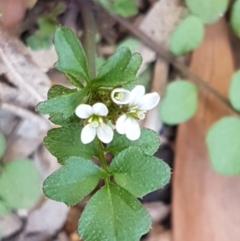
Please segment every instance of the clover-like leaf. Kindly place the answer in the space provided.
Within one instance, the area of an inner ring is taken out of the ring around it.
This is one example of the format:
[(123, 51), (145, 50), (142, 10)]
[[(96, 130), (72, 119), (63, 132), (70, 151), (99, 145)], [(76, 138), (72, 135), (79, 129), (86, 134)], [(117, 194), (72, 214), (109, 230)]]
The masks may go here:
[(137, 199), (125, 190), (115, 184), (109, 184), (100, 189), (90, 200), (87, 204), (80, 218), (78, 230), (81, 237), (86, 241), (121, 241), (125, 240), (138, 241), (143, 234), (147, 233), (151, 226), (151, 219), (147, 211), (143, 207)]
[(139, 46), (141, 42), (136, 38), (130, 37), (128, 37), (124, 39), (120, 42), (118, 44), (116, 47), (118, 48), (116, 49), (119, 49), (123, 47), (128, 47), (133, 53), (137, 48), (137, 46)]
[(48, 37), (53, 34), (57, 26), (57, 21), (51, 17), (46, 15), (42, 16), (40, 16), (37, 21), (39, 26), (38, 35), (42, 37)]
[(90, 159), (94, 156), (98, 156), (98, 152), (96, 140), (86, 145), (81, 142), (80, 138), (80, 134), (82, 130), (82, 128), (79, 124), (73, 123), (63, 127), (50, 130), (47, 135), (44, 139), (44, 144), (49, 151), (55, 156), (56, 156), (59, 162), (59, 163), (64, 164), (65, 161), (72, 156), (81, 157), (85, 159)]
[(230, 22), (233, 30), (234, 30), (234, 32), (240, 39), (240, 13), (239, 15), (240, 11), (240, 0), (235, 0), (232, 7), (231, 14)]
[(67, 94), (48, 99), (48, 100), (41, 102), (38, 104), (37, 109), (40, 113), (45, 114), (62, 114), (63, 118), (67, 118), (73, 115), (77, 106), (83, 101), (86, 95), (87, 91), (86, 87), (85, 89), (84, 89), (80, 91)]
[(141, 128), (141, 135), (139, 139), (135, 141), (132, 141), (128, 139), (125, 135), (122, 135), (116, 132), (114, 132), (114, 136), (112, 142), (109, 143), (107, 147), (108, 151), (115, 155), (119, 153), (123, 150), (131, 146), (135, 146), (141, 148), (141, 149), (145, 154), (152, 155), (158, 150), (160, 143), (160, 139), (156, 132), (152, 130), (145, 128)]
[(194, 15), (196, 15), (201, 18), (201, 20), (205, 23), (211, 23), (216, 21), (224, 14), (227, 9), (228, 5), (228, 0), (186, 0), (186, 2), (187, 6)]
[(0, 135), (0, 157), (1, 159), (3, 155), (4, 155), (6, 147), (6, 141), (4, 136), (1, 132)]
[(46, 196), (52, 199), (57, 201), (66, 203), (68, 205), (74, 205), (80, 201), (90, 193), (96, 186), (100, 178), (102, 173), (100, 168), (96, 165), (90, 161), (79, 157), (72, 157), (67, 159), (64, 166), (63, 166), (52, 174), (44, 181), (43, 190)]
[(77, 78), (81, 78), (87, 81), (91, 80), (89, 79), (88, 69), (86, 57), (81, 44), (74, 32), (70, 29), (63, 27), (58, 27), (55, 32), (54, 37), (54, 42), (57, 53), (59, 58), (58, 61), (55, 66), (57, 69), (65, 73), (65, 74), (69, 74)]
[(133, 0), (117, 0), (113, 1), (105, 0), (93, 0), (96, 2), (100, 4), (109, 11), (113, 13), (118, 14), (124, 17), (128, 17), (137, 14), (138, 10), (136, 4), (137, 3)]
[(81, 81), (75, 77), (69, 74), (66, 74), (66, 76), (69, 82), (73, 85), (81, 89), (84, 88), (84, 87)]
[(122, 47), (103, 64), (99, 71), (97, 78), (92, 81), (91, 84), (94, 87), (113, 87), (130, 83), (136, 80), (136, 76), (138, 69), (139, 69), (142, 62), (142, 58), (140, 54), (136, 53), (132, 54), (129, 48), (125, 47)]
[(56, 114), (51, 114), (49, 120), (53, 123), (60, 126), (65, 126), (70, 124), (71, 123), (79, 123), (79, 119), (75, 114), (75, 113), (71, 116), (67, 118), (63, 117), (64, 116), (60, 113)]
[(16, 159), (6, 164), (2, 170), (0, 177), (0, 196), (8, 206), (14, 209), (25, 209), (30, 208), (37, 202), (40, 197), (41, 193), (41, 187), (40, 176), (37, 169), (31, 161), (27, 159)]
[[(11, 211), (7, 204), (7, 203), (0, 199), (0, 217), (3, 216), (8, 215)], [(1, 229), (0, 231), (1, 233)]]
[(160, 116), (163, 122), (172, 125), (178, 124), (188, 120), (189, 119), (194, 115), (197, 109), (198, 93), (197, 89), (195, 85), (186, 81), (174, 81), (167, 86), (167, 88), (165, 96), (160, 104)]
[(240, 70), (239, 70), (235, 72), (232, 77), (229, 90), (229, 98), (232, 105), (237, 111), (240, 111)]
[(218, 172), (224, 175), (235, 175), (240, 174), (240, 119), (235, 117), (226, 117), (221, 119), (215, 123), (213, 125), (209, 130), (207, 134), (206, 141), (209, 155), (211, 163), (214, 169)]
[(117, 0), (113, 1), (113, 7), (115, 12), (123, 17), (127, 17), (132, 16), (138, 13), (138, 8), (137, 10), (136, 2), (133, 0)]
[[(79, 123), (79, 119), (74, 113), (70, 116), (66, 118), (62, 113), (57, 113), (53, 114), (50, 114), (50, 121), (58, 125), (62, 125), (60, 126), (66, 125), (73, 122)], [(77, 91), (77, 89), (70, 89), (60, 85), (53, 85), (48, 92), (48, 99), (54, 98), (60, 96), (69, 94), (78, 92)]]
[(186, 18), (180, 22), (171, 35), (170, 42), (170, 49), (173, 54), (178, 56), (186, 53), (193, 50), (198, 47), (201, 43), (204, 36), (204, 27), (202, 22), (197, 16), (193, 16), (191, 15)]
[(75, 93), (77, 92), (77, 89), (70, 89), (66, 87), (59, 85), (54, 85), (49, 89), (48, 94), (48, 99), (51, 99), (59, 96)]
[(140, 198), (150, 192), (154, 191), (162, 187), (168, 183), (170, 179), (170, 167), (164, 162), (158, 158), (146, 155), (139, 147), (129, 147), (129, 148), (121, 152), (116, 156), (114, 158), (110, 166), (109, 171), (112, 173), (117, 184), (125, 189), (135, 196)]

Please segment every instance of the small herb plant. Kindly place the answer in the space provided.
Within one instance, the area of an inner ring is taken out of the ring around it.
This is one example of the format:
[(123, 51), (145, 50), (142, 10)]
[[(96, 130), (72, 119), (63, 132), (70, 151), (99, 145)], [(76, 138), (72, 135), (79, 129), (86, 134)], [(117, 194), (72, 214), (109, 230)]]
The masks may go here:
[[(88, 64), (80, 42), (76, 36), (69, 28), (58, 27), (54, 36), (55, 47), (59, 57), (56, 68), (64, 73), (68, 79), (76, 88), (71, 89), (58, 85), (53, 86), (48, 93), (48, 99), (37, 106), (39, 112), (50, 115), (50, 120), (61, 127), (50, 130), (44, 140), (44, 144), (48, 149), (58, 160), (62, 167), (47, 178), (44, 183), (43, 188), (45, 195), (54, 200), (62, 202), (68, 205), (75, 205), (94, 190), (93, 195), (88, 202), (79, 221), (78, 232), (85, 241), (120, 241), (127, 240), (137, 241), (151, 228), (151, 218), (138, 199), (150, 192), (162, 187), (170, 181), (170, 167), (161, 160), (152, 156), (157, 150), (160, 144), (158, 135), (153, 131), (139, 126), (138, 121), (144, 119), (146, 112), (157, 105), (160, 98), (157, 93), (145, 94), (145, 88), (140, 85), (135, 85), (136, 74), (141, 64), (141, 56), (136, 53), (132, 54), (130, 50), (125, 47), (121, 48), (102, 65), (97, 76), (90, 78)], [(106, 159), (106, 153), (111, 153), (114, 157), (110, 164)], [(100, 180), (104, 180), (99, 185), (99, 190), (95, 190)], [(99, 160), (93, 162), (92, 158)]]

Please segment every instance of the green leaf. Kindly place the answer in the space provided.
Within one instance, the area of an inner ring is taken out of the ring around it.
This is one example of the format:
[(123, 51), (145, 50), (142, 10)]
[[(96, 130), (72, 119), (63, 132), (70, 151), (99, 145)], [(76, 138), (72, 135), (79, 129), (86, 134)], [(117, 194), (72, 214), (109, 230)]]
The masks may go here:
[(83, 159), (90, 159), (94, 156), (98, 156), (98, 152), (96, 140), (88, 144), (83, 144), (80, 139), (80, 134), (82, 130), (82, 127), (78, 124), (73, 123), (66, 126), (60, 128), (56, 128), (49, 131), (47, 135), (44, 139), (44, 144), (48, 150), (52, 153), (52, 155), (56, 156), (59, 162), (59, 163), (64, 164), (67, 159), (73, 156), (85, 158)]
[(224, 175), (235, 175), (240, 174), (240, 119), (235, 117), (225, 117), (216, 122), (209, 130), (207, 134), (206, 141), (208, 149), (210, 160), (214, 170)]
[(55, 66), (57, 69), (65, 73), (65, 74), (69, 74), (77, 78), (81, 78), (87, 81), (91, 80), (89, 79), (88, 69), (86, 57), (80, 42), (77, 37), (73, 31), (67, 28), (63, 27), (58, 27), (55, 32), (54, 39), (55, 47), (59, 58), (58, 61)]
[(0, 195), (3, 199), (8, 205), (10, 207), (14, 209), (24, 209), (31, 208), (39, 199), (41, 195), (41, 186), (40, 177), (38, 171), (34, 165), (31, 160), (25, 159), (16, 159), (6, 164), (3, 169), (0, 178)]
[(42, 37), (47, 37), (51, 35), (52, 36), (57, 26), (57, 22), (52, 18), (46, 15), (44, 16), (39, 17), (38, 22), (39, 27), (38, 34), (38, 35)]
[(122, 16), (123, 17), (127, 17), (135, 15), (139, 12), (138, 11), (135, 0), (116, 0), (114, 1), (113, 2), (113, 6), (114, 12)]
[(104, 58), (100, 57), (96, 57), (96, 66), (97, 74), (102, 66), (106, 61)]
[(37, 34), (32, 35), (28, 37), (27, 37), (26, 41), (26, 45), (30, 47), (32, 50), (49, 49), (52, 44), (52, 39), (50, 37), (40, 36), (40, 35), (36, 33)]
[(121, 241), (125, 240), (138, 241), (143, 234), (147, 233), (151, 226), (151, 219), (148, 213), (142, 206), (136, 198), (120, 187), (114, 184), (110, 184), (102, 188), (93, 196), (87, 204), (80, 218), (78, 230), (81, 237), (86, 241)]
[(66, 87), (59, 85), (54, 85), (49, 89), (48, 94), (48, 99), (51, 99), (58, 96), (70, 94), (72, 93), (76, 93), (77, 91), (77, 89), (70, 89)]
[(174, 81), (167, 86), (167, 88), (165, 96), (162, 101), (160, 105), (160, 116), (163, 122), (168, 124), (171, 125), (175, 125), (183, 122), (186, 121), (192, 117), (195, 113), (197, 109), (198, 93), (196, 86), (186, 81)]
[(113, 13), (121, 15), (123, 17), (127, 17), (132, 16), (138, 13), (138, 10), (136, 4), (134, 0), (117, 0), (113, 1), (109, 0), (93, 0), (96, 2), (100, 4), (109, 11)]
[(112, 173), (117, 184), (125, 189), (132, 194), (137, 197), (141, 197), (164, 186), (169, 182), (170, 178), (170, 169), (168, 165), (160, 159), (147, 155), (137, 147), (130, 147), (120, 153), (113, 159), (111, 164), (109, 170)]
[(94, 0), (94, 2), (101, 4), (104, 8), (111, 12), (114, 12), (114, 10), (112, 2), (108, 0)]
[(11, 211), (7, 204), (2, 200), (0, 198), (0, 217), (3, 216), (7, 215), (11, 213)]
[[(49, 120), (50, 118), (50, 121), (58, 125), (62, 125), (60, 126), (66, 125), (73, 122), (78, 123), (79, 123), (79, 119), (74, 113), (70, 116), (66, 118), (63, 114), (59, 113), (54, 113), (56, 114), (51, 114)], [(65, 95), (78, 92), (77, 91), (77, 89), (70, 89), (60, 85), (53, 85), (48, 92), (48, 99), (50, 99), (58, 96)]]
[(238, 111), (240, 111), (240, 70), (239, 70), (235, 72), (232, 77), (229, 90), (229, 98), (232, 106)]
[(82, 91), (74, 92), (69, 94), (58, 96), (55, 97), (39, 103), (37, 106), (37, 111), (38, 111), (43, 114), (62, 114), (63, 118), (67, 118), (73, 115), (77, 106), (81, 103), (82, 103), (86, 95), (87, 91), (86, 87), (85, 89), (81, 90)]
[(234, 2), (232, 7), (230, 21), (232, 28), (233, 29), (235, 34), (240, 38), (240, 13), (239, 15), (240, 11), (240, 0), (235, 0), (235, 2)]
[(77, 123), (79, 124), (80, 122), (78, 117), (74, 114), (71, 116), (67, 118), (64, 118), (63, 115), (58, 113), (59, 114), (51, 114), (49, 120), (53, 123), (60, 126), (65, 126), (70, 124), (71, 123)]
[(81, 89), (85, 87), (83, 85), (80, 81), (80, 80), (71, 75), (67, 74), (66, 75), (66, 76), (69, 82), (73, 85)]
[(160, 140), (158, 135), (157, 134), (157, 133), (152, 130), (145, 128), (141, 128), (141, 135), (139, 139), (135, 141), (133, 141), (129, 140), (125, 135), (122, 135), (116, 132), (114, 132), (114, 136), (112, 142), (109, 143), (106, 149), (114, 155), (118, 154), (120, 152), (125, 149), (126, 149), (131, 146), (135, 146), (141, 148), (144, 153), (149, 155), (153, 155), (158, 149), (160, 144)]
[(211, 23), (216, 21), (224, 14), (227, 9), (228, 5), (228, 0), (186, 0), (186, 2), (187, 6), (194, 15), (196, 15), (201, 18), (201, 20), (205, 23)]
[(39, 29), (34, 34), (27, 37), (26, 42), (27, 46), (34, 50), (46, 49), (52, 46), (53, 40), (53, 35), (58, 23), (56, 16), (63, 12), (66, 6), (62, 3), (58, 3), (52, 10), (51, 8), (51, 12), (47, 12), (47, 13), (39, 17), (38, 20)]
[(126, 47), (130, 48), (131, 51), (134, 52), (137, 46), (140, 45), (140, 41), (137, 39), (132, 37), (128, 37), (126, 38), (120, 42), (117, 46), (117, 50), (123, 47)]
[(203, 24), (199, 18), (191, 15), (186, 18), (180, 22), (171, 35), (170, 40), (170, 50), (174, 55), (178, 56), (184, 54), (193, 50), (198, 47), (201, 43), (203, 39), (204, 35), (204, 28)]
[(4, 136), (1, 132), (0, 134), (0, 158), (2, 158), (5, 152), (6, 148), (6, 141)]
[(85, 197), (96, 187), (98, 183), (102, 173), (100, 168), (96, 165), (91, 162), (91, 161), (83, 159), (79, 157), (72, 157), (67, 159), (64, 166), (63, 166), (58, 170), (52, 174), (44, 181), (43, 190), (46, 196), (52, 199), (57, 201), (66, 203), (68, 205), (75, 205)]
[(99, 71), (97, 78), (91, 82), (92, 86), (95, 87), (113, 87), (130, 83), (136, 80), (136, 76), (137, 72), (140, 67), (142, 60), (142, 59), (141, 55), (137, 53), (131, 54), (131, 53), (130, 49), (126, 47), (122, 47), (103, 64)]

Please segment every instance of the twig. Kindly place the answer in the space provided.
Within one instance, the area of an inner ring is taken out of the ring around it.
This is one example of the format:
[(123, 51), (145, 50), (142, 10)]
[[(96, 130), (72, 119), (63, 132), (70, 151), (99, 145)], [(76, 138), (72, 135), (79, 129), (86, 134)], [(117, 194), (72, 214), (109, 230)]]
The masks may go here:
[(44, 116), (43, 118), (36, 114), (35, 114), (27, 109), (23, 108), (24, 107), (16, 106), (16, 105), (4, 102), (5, 103), (0, 103), (0, 108), (2, 109), (10, 112), (21, 118), (25, 119), (29, 119), (34, 122), (39, 123), (45, 123), (45, 125), (49, 125), (50, 124), (49, 120), (47, 120)]
[[(200, 78), (193, 73), (187, 66), (180, 62), (176, 60), (175, 56), (171, 54), (171, 53), (167, 51), (161, 46), (154, 41), (144, 33), (142, 31), (135, 27), (125, 19), (119, 16), (110, 14), (110, 16), (123, 26), (132, 34), (138, 38), (145, 44), (153, 50), (162, 58), (173, 65), (173, 66), (181, 72), (199, 86), (199, 87), (204, 89), (213, 95), (217, 98), (225, 105), (235, 114), (239, 116), (240, 114), (240, 113), (235, 110), (231, 105), (227, 98), (226, 98)], [(108, 15), (107, 11), (102, 8)]]
[(5, 65), (7, 69), (13, 76), (15, 80), (16, 81), (30, 93), (38, 102), (43, 101), (44, 99), (34, 87), (30, 85), (26, 82), (18, 71), (16, 71), (16, 70), (11, 62), (6, 55), (3, 49), (1, 47), (0, 49), (0, 57), (2, 61)]

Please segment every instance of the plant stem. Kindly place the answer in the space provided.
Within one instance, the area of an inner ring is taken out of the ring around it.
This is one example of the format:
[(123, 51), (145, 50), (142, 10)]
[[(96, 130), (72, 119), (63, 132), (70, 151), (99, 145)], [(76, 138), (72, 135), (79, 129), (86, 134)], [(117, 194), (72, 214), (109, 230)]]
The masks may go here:
[[(99, 160), (102, 168), (105, 172), (105, 173), (109, 174), (108, 170), (108, 166), (105, 158), (104, 152), (104, 148), (101, 141), (99, 140), (98, 139), (99, 145)], [(104, 178), (106, 184), (108, 185), (110, 181), (109, 179), (109, 175), (105, 175)]]
[(105, 159), (104, 153), (104, 149), (102, 144), (100, 140), (99, 141), (99, 160), (103, 169), (107, 171), (108, 167)]
[(96, 30), (96, 26), (95, 22), (89, 1), (83, 0), (78, 0), (84, 24), (84, 44), (83, 44), (85, 52), (87, 57), (89, 68), (89, 74), (91, 79), (94, 79), (96, 76)]

